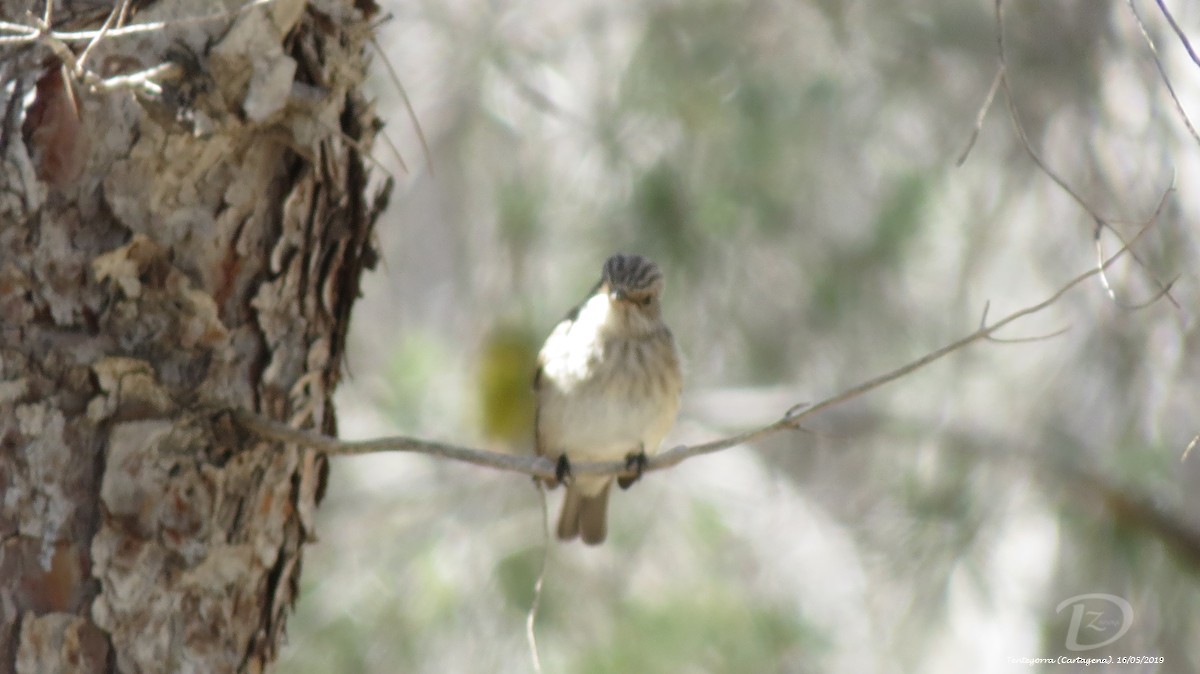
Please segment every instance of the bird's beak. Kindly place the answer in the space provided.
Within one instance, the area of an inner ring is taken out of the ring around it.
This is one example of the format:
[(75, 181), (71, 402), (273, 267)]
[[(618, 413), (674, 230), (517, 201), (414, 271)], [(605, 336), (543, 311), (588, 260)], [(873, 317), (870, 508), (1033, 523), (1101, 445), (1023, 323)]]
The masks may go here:
[(618, 289), (612, 289), (609, 294), (610, 300), (616, 302), (627, 302), (631, 300), (628, 295), (624, 290)]

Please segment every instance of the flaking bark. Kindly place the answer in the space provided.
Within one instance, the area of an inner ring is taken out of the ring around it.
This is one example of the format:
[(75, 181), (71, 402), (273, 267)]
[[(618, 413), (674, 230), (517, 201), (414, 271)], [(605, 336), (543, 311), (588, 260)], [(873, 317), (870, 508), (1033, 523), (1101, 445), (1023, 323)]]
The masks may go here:
[[(257, 672), (272, 661), (280, 644), (287, 611), (295, 600), (303, 544), (313, 538), (312, 513), (321, 495), (327, 463), (315, 451), (265, 442), (237, 433), (224, 408), (249, 409), (300, 427), (336, 432), (331, 396), (337, 382), (349, 315), (362, 269), (372, 263), (371, 230), (386, 188), (369, 204), (361, 148), (369, 145), (378, 122), (360, 94), (370, 2), (283, 0), (216, 20), (182, 23), (151, 33), (103, 40), (89, 57), (88, 68), (106, 76), (171, 61), (177, 65), (161, 94), (75, 90), (73, 103), (53, 52), (41, 42), (0, 50), (2, 130), (0, 164), (0, 672)], [(133, 21), (178, 20), (240, 5), (167, 0), (139, 5)], [(111, 4), (56, 2), (55, 29), (97, 29)], [(24, 17), (22, 3), (0, 0), (0, 17)], [(35, 91), (31, 107), (18, 99)]]

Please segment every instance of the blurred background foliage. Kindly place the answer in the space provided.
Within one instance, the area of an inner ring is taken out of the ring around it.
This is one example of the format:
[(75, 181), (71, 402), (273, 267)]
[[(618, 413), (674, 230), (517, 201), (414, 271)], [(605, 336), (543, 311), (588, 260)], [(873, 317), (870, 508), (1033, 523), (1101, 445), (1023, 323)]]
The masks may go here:
[[(400, 74), (430, 147), (429, 161), (383, 67), (373, 87), (407, 171), (379, 144), (374, 153), (406, 186), (378, 231), (384, 260), (357, 307), (339, 410), (345, 438), (409, 434), (517, 452), (529, 451), (532, 363), (543, 336), (593, 285), (605, 256), (623, 249), (659, 260), (669, 279), (664, 308), (688, 362), (684, 412), (667, 444), (707, 440), (773, 420), (795, 403), (829, 396), (974, 331), (987, 304), (993, 318), (1041, 300), (1095, 263), (1094, 220), (1036, 166), (1015, 133), (1003, 90), (996, 96), (966, 162), (956, 167), (998, 66), (993, 2), (576, 1), (395, 0), (378, 41)], [(1200, 455), (1180, 458), (1200, 427), (1197, 243), (1199, 148), (1174, 108), (1128, 4), (1082, 0), (1011, 0), (1004, 21), (1013, 108), (1037, 153), (1124, 237), (1132, 235), (1175, 181), (1157, 225), (1136, 245), (1142, 264), (1121, 261), (1110, 274), (1119, 303), (1094, 279), (1004, 333), (1009, 338), (1068, 332), (1039, 342), (979, 344), (814, 420), (806, 430), (687, 462), (614, 497), (606, 546), (552, 545), (537, 631), (546, 672), (820, 672), (1199, 671)], [(280, 672), (530, 672), (523, 622), (542, 557), (543, 511), (528, 479), (424, 457), (376, 456), (337, 461)], [(1085, 592), (1119, 595), (1135, 610), (1130, 631), (1109, 646), (1075, 654), (1065, 647), (1072, 611), (1059, 603)], [(1187, 112), (1200, 116), (1200, 72), (1153, 3), (1134, 0)], [(1020, 658), (1162, 655), (1163, 665), (1025, 665)], [(1200, 6), (1166, 1), (1187, 35), (1200, 43)], [(1174, 277), (1171, 300), (1129, 310)], [(1107, 230), (1099, 240), (1110, 253), (1121, 243)]]

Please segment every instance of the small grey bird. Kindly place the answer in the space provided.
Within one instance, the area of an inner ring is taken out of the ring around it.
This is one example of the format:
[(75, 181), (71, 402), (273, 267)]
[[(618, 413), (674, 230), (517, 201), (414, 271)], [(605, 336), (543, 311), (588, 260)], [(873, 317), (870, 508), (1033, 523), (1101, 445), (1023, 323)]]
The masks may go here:
[[(537, 398), (535, 452), (558, 462), (558, 479), (546, 481), (552, 489), (562, 479), (567, 489), (557, 527), (557, 537), (567, 541), (581, 535), (585, 543), (595, 545), (605, 541), (608, 494), (613, 480), (610, 476), (583, 475), (569, 478), (569, 461), (608, 461), (624, 459), (640, 469), (648, 454), (654, 454), (678, 415), (682, 385), (680, 358), (671, 332), (662, 320), (660, 299), (664, 283), (659, 267), (646, 258), (635, 254), (615, 254), (604, 262), (601, 279), (589, 297), (556, 326), (540, 350), (534, 385)], [(620, 487), (627, 488), (636, 478), (619, 478)]]

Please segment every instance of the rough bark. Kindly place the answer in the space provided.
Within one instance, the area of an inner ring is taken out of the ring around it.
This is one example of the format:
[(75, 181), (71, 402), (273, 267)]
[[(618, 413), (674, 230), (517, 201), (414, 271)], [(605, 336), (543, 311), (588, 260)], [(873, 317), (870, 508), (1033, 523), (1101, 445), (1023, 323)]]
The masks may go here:
[[(156, 32), (103, 39), (86, 66), (103, 77), (170, 62), (161, 93), (76, 89), (73, 102), (53, 51), (44, 43), (0, 46), (1, 103), (0, 172), (0, 672), (258, 672), (274, 658), (298, 586), (302, 545), (313, 536), (312, 514), (323, 486), (326, 460), (311, 451), (261, 442), (238, 432), (223, 409), (243, 408), (332, 434), (335, 424), (330, 398), (338, 377), (349, 313), (362, 269), (372, 263), (371, 229), (386, 189), (369, 202), (361, 148), (369, 143), (378, 123), (360, 93), (371, 4), (360, 0), (282, 0), (221, 18), (179, 23)], [(172, 21), (242, 5), (166, 0), (135, 3), (134, 22)], [(98, 28), (112, 3), (56, 2), (55, 29)], [(0, 0), (0, 19), (28, 22), (23, 1)], [(77, 55), (87, 44), (69, 44)]]

